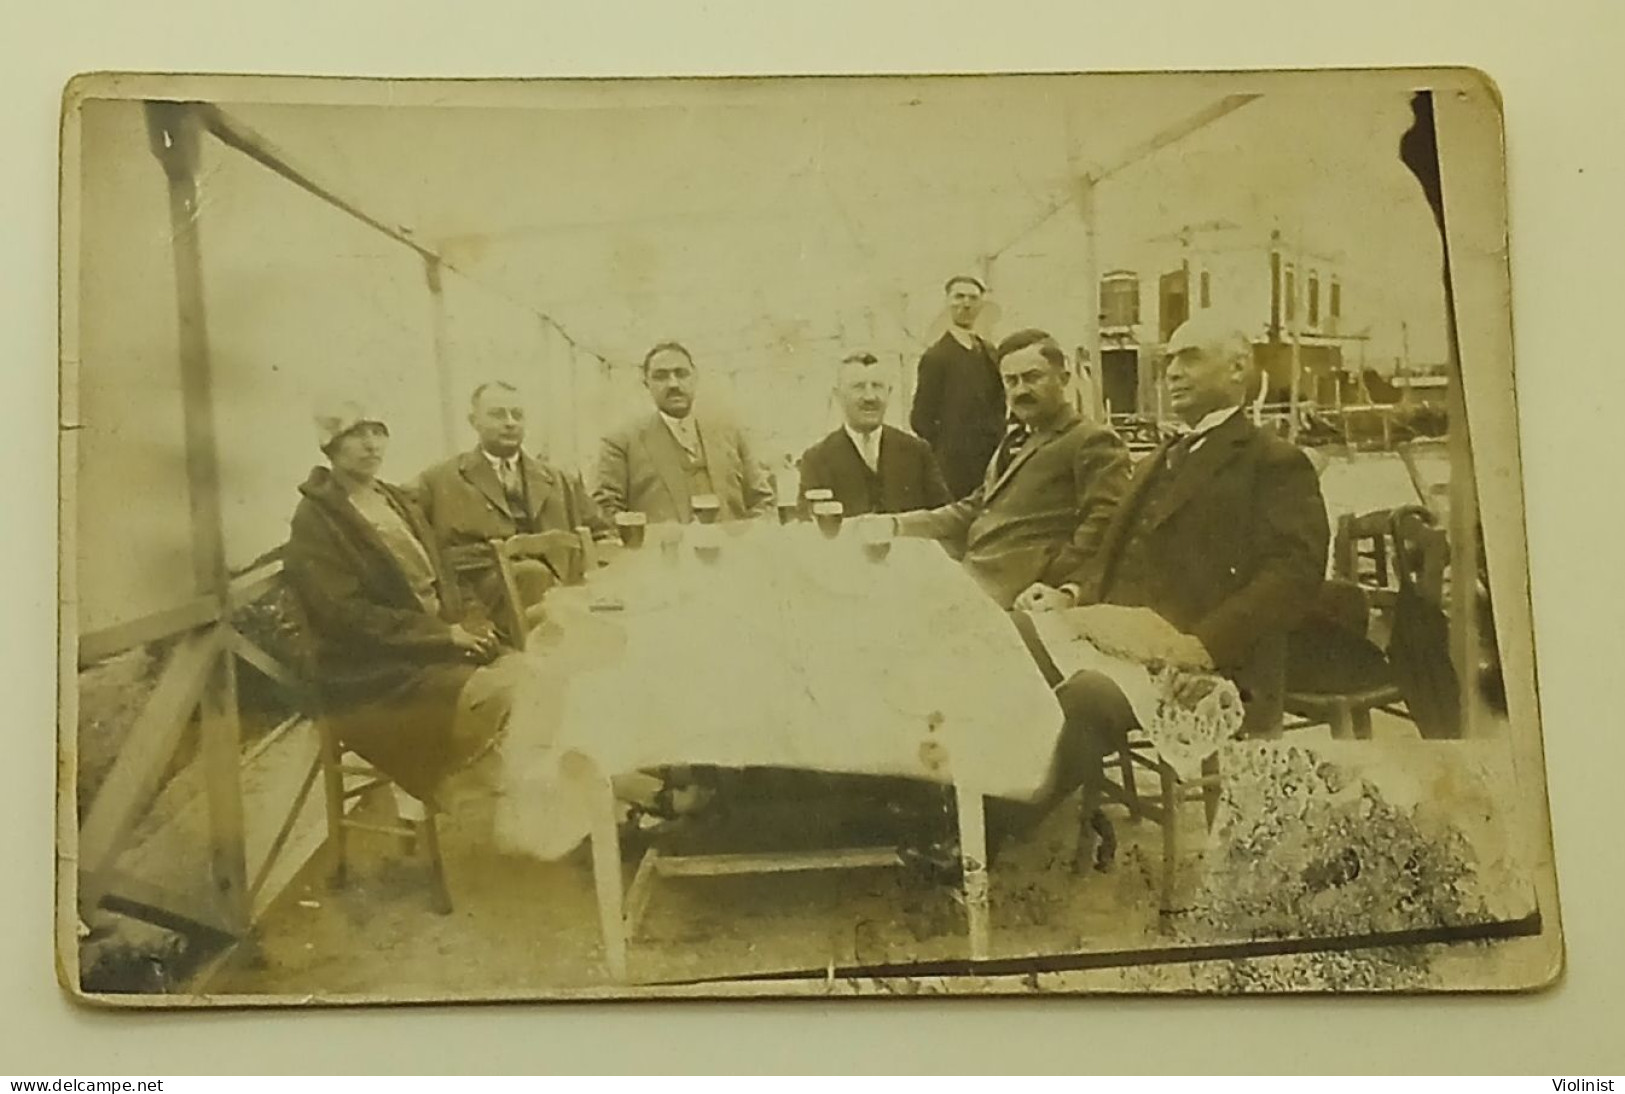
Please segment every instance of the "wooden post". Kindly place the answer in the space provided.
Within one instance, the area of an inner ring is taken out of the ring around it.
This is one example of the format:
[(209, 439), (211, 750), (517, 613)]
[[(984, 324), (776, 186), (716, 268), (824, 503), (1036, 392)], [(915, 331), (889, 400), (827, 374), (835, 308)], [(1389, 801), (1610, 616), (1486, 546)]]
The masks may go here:
[[(1472, 734), (1478, 727), (1474, 714), (1480, 707), (1478, 681), (1480, 649), (1476, 599), (1479, 556), (1478, 507), (1453, 283), (1451, 255), (1439, 162), (1432, 93), (1418, 90), (1412, 99), (1413, 124), (1400, 140), (1400, 158), (1417, 178), (1431, 206), (1440, 238), (1450, 371), (1446, 395), (1449, 418), (1447, 442), (1450, 455), (1450, 504), (1448, 533), (1450, 548), (1450, 653), (1457, 677), (1462, 736)], [(1408, 331), (1402, 323), (1402, 346), (1407, 372), (1409, 363)]]
[[(1087, 352), (1090, 375), (1090, 405), (1086, 410), (1099, 422), (1109, 421), (1104, 401), (1104, 374), (1100, 344), (1100, 272), (1099, 268), (1096, 200), (1096, 181), (1086, 174), (1078, 177), (1075, 183), (1075, 199), (1084, 231), (1085, 292), (1083, 318), (1082, 343)], [(1085, 412), (1081, 392), (1074, 399), (1080, 412)]]
[(218, 910), (225, 921), (240, 935), (246, 933), (250, 925), (252, 896), (248, 885), (243, 794), (241, 783), (241, 737), (236, 681), (236, 660), (224, 644), (206, 685), (199, 708), (201, 755), (205, 778), (205, 795), (210, 821), (210, 864)]
[(186, 462), (194, 577), (199, 593), (216, 596), (224, 603), (228, 574), (225, 566), (211, 376), (202, 278), (197, 175), (201, 130), (191, 104), (150, 102), (146, 108), (151, 146), (167, 175), (177, 304), (177, 335), (184, 421)]
[(445, 452), (448, 456), (456, 454), (460, 448), (461, 428), (459, 410), (462, 404), (457, 392), (448, 349), (447, 320), (443, 287), (443, 264), (437, 257), (424, 257), (424, 264), (426, 280), (430, 296), (433, 352)]
[(1480, 706), (1478, 686), (1481, 641), (1477, 605), (1479, 562), (1479, 522), (1478, 503), (1466, 403), (1454, 316), (1453, 286), (1447, 282), (1447, 302), (1452, 314), (1448, 333), (1453, 370), (1448, 387), (1448, 445), (1450, 454), (1449, 539), (1451, 552), (1449, 597), (1451, 656), (1458, 678), (1462, 736), (1479, 735), (1494, 721), (1474, 717)]
[[(167, 176), (177, 299), (177, 328), (194, 576), (199, 593), (214, 597), (223, 616), (229, 607), (230, 576), (225, 559), (218, 450), (202, 271), (198, 177), (201, 123), (194, 104), (149, 102), (146, 107), (150, 144)], [(200, 703), (201, 750), (211, 823), (210, 864), (222, 913), (228, 923), (246, 930), (250, 913), (242, 810), (240, 732), (236, 700), (235, 661), (223, 643), (216, 643), (217, 661), (209, 672)]]

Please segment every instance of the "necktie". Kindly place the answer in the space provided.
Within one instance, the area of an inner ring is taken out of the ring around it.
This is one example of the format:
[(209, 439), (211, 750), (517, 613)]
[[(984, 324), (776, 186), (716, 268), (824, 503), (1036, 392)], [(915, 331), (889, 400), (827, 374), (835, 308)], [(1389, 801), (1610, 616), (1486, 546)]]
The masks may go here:
[(517, 516), (524, 516), (526, 510), (523, 481), (518, 469), (516, 457), (499, 461), (499, 477), (509, 504), (510, 512)]
[(691, 420), (685, 418), (679, 422), (675, 435), (680, 445), (687, 453), (691, 457), (697, 460), (700, 455), (697, 433)]
[(861, 454), (871, 471), (878, 472), (878, 429), (860, 435), (862, 439)]
[(995, 467), (997, 475), (1003, 475), (1022, 446), (1030, 436), (1030, 432), (1024, 424), (1017, 422), (1011, 424), (997, 453)]
[(1171, 473), (1177, 473), (1195, 445), (1201, 435), (1193, 432), (1180, 435), (1166, 451), (1164, 459), (1167, 470)]

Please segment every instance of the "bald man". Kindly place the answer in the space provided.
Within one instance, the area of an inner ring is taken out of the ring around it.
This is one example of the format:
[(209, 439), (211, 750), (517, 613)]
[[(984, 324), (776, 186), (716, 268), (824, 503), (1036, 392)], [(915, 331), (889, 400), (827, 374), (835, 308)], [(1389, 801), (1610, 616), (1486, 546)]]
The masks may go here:
[[(1323, 578), (1330, 527), (1316, 472), (1303, 451), (1249, 422), (1241, 407), (1256, 370), (1249, 338), (1205, 311), (1175, 331), (1167, 347), (1168, 398), (1184, 429), (1137, 465), (1126, 494), (1093, 553), (1056, 587), (1036, 583), (1017, 597), (1016, 608), (1042, 612), (1097, 603), (1146, 608), (1177, 628), (1183, 637), (1172, 651), (1147, 626), (1146, 647), (1196, 670), (1215, 670), (1237, 682), (1247, 706), (1245, 732), (1267, 736), (1279, 731), (1284, 680), (1286, 636), (1311, 607)], [(1081, 672), (1064, 681), (1054, 680), (1068, 722), (1047, 801), (1054, 802), (1079, 785), (1084, 791), (1079, 867), (1094, 862), (1097, 835), (1106, 831), (1096, 814), (1102, 781), (1101, 758), (1116, 748), (1136, 722), (1126, 700), (1110, 679)]]

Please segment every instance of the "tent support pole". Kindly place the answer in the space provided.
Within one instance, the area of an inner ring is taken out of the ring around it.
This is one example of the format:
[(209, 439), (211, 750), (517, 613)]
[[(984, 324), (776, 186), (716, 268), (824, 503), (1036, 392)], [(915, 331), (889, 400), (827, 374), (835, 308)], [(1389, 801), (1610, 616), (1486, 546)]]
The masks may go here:
[[(194, 576), (199, 593), (213, 597), (222, 608), (229, 602), (230, 577), (225, 558), (217, 432), (203, 284), (198, 176), (201, 124), (198, 106), (187, 103), (149, 102), (146, 107), (150, 144), (167, 176), (177, 300), (178, 341)], [(240, 726), (236, 701), (235, 660), (218, 642), (200, 701), (200, 743), (210, 820), (210, 864), (219, 910), (227, 925), (246, 931), (250, 914), (240, 775)]]
[(455, 390), (447, 339), (447, 316), (444, 297), (442, 261), (437, 256), (424, 255), (425, 275), (430, 298), (434, 364), (445, 449), (447, 457), (458, 453), (460, 432), (457, 409), (460, 404)]

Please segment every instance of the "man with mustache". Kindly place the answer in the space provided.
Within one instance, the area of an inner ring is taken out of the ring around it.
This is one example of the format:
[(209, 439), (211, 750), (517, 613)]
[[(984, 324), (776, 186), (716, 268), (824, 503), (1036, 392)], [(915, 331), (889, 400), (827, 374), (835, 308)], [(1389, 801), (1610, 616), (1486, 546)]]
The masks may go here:
[(482, 605), (489, 620), (502, 620), (502, 591), (490, 542), (522, 533), (547, 533), (547, 559), (515, 559), (512, 570), (524, 610), (539, 604), (546, 589), (580, 563), (581, 546), (574, 530), (583, 526), (606, 536), (610, 529), (577, 476), (568, 475), (525, 451), (526, 415), (520, 392), (507, 382), (493, 381), (479, 385), (472, 394), (468, 419), (478, 437), (477, 447), (424, 471), (412, 490), (438, 541), (449, 569), (456, 575), (466, 601)]
[(847, 517), (872, 513), (893, 513), (948, 504), (950, 497), (930, 445), (905, 431), (883, 424), (894, 384), (873, 353), (853, 353), (842, 360), (833, 393), (845, 419), (842, 425), (805, 451), (800, 462), (800, 483), (803, 493), (812, 489), (829, 489)]
[(720, 521), (747, 520), (770, 511), (775, 495), (765, 466), (758, 461), (743, 429), (719, 414), (695, 410), (697, 370), (692, 354), (679, 342), (662, 342), (650, 349), (642, 364), (643, 381), (655, 405), (655, 414), (644, 416), (603, 437), (594, 496), (603, 512), (611, 519), (621, 511), (642, 511), (650, 522), (690, 522), (695, 519), (693, 500), (701, 496), (715, 497)]
[(965, 568), (1002, 607), (1010, 608), (1017, 595), (1036, 583), (1062, 581), (1093, 553), (1127, 483), (1130, 463), (1127, 447), (1111, 430), (1082, 418), (1072, 406), (1068, 393), (1069, 373), (1065, 355), (1053, 337), (1043, 330), (1027, 329), (1009, 335), (998, 347), (999, 373), (1012, 421), (986, 468), (979, 486), (963, 500), (933, 509), (907, 512), (893, 518), (897, 534), (938, 539), (961, 560)]
[[(1167, 386), (1171, 405), (1183, 426), (1180, 436), (1141, 461), (1096, 550), (1018, 596), (1017, 608), (1042, 612), (1096, 604), (1145, 609), (1138, 622), (1116, 626), (1112, 641), (1128, 656), (1230, 677), (1239, 686), (1246, 708), (1244, 733), (1268, 736), (1279, 732), (1288, 633), (1310, 610), (1322, 585), (1329, 534), (1327, 513), (1314, 466), (1300, 449), (1249, 422), (1241, 409), (1249, 382), (1256, 375), (1250, 338), (1208, 312), (1176, 329), (1168, 344)], [(1136, 719), (1117, 684), (1099, 673), (1079, 672), (1062, 682), (1052, 664), (1047, 670), (1067, 718), (1047, 793), (1033, 817), (1081, 786), (1082, 819), (1076, 866), (1084, 870), (1095, 861), (1096, 838), (1107, 831), (1096, 814), (1103, 782), (1102, 758), (1121, 745)], [(1196, 676), (1178, 686), (1175, 697), (1202, 686)]]

